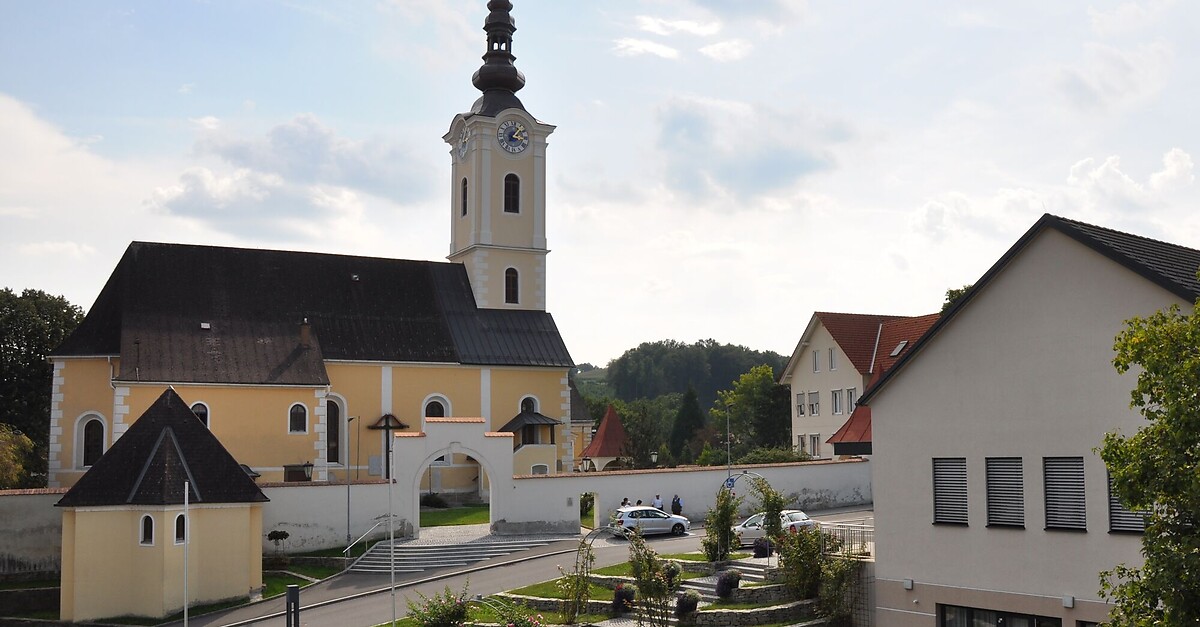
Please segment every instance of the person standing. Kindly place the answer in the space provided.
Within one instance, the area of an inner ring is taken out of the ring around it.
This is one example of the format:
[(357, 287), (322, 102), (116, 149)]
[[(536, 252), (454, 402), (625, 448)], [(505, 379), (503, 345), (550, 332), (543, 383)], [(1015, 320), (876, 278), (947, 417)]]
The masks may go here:
[(660, 494), (656, 494), (653, 500), (651, 501), (651, 505), (657, 509), (663, 510), (663, 501)]
[(671, 504), (671, 508), (672, 514), (678, 515), (682, 514), (683, 501), (678, 494), (675, 494), (672, 500)]

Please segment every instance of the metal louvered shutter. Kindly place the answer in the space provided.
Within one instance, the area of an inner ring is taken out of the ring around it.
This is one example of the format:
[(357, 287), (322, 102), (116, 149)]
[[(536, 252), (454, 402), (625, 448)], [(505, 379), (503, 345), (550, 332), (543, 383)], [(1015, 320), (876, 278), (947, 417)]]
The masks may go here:
[(1023, 470), (1022, 457), (986, 458), (987, 504), (987, 524), (1024, 527)]
[(1108, 490), (1110, 531), (1143, 533), (1145, 529), (1145, 513), (1126, 509), (1115, 492), (1111, 475), (1108, 478)]
[(1045, 528), (1086, 530), (1086, 505), (1084, 487), (1084, 466), (1082, 457), (1043, 457), (1046, 521)]
[(966, 458), (933, 458), (934, 523), (968, 524), (967, 484)]

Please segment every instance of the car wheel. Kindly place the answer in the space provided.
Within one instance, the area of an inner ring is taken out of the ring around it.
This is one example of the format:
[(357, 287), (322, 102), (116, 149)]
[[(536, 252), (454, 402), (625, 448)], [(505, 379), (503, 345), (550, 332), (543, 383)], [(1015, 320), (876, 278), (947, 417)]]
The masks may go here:
[(671, 530), (672, 535), (679, 536), (684, 535), (685, 531), (684, 525), (680, 523), (676, 523)]

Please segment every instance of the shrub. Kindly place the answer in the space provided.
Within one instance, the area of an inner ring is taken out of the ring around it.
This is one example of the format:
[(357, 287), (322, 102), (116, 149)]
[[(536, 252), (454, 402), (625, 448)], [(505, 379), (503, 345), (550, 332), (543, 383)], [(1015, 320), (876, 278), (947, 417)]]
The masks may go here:
[(762, 558), (769, 557), (772, 555), (774, 547), (773, 543), (766, 537), (755, 539), (753, 547), (753, 554), (755, 558)]
[(456, 595), (447, 585), (443, 593), (436, 594), (431, 597), (426, 597), (418, 591), (421, 602), (407, 601), (408, 615), (421, 627), (463, 627), (468, 617), (467, 590), (465, 584), (462, 592)]
[(850, 627), (853, 623), (852, 619), (853, 609), (857, 601), (855, 584), (859, 576), (861, 564), (856, 560), (845, 557), (834, 557), (824, 561), (822, 565), (822, 577), (818, 600), (819, 613), (827, 619), (830, 627)]
[(721, 598), (728, 598), (739, 586), (742, 575), (737, 569), (730, 569), (722, 571), (718, 577), (716, 588), (717, 595)]
[(775, 448), (759, 447), (751, 450), (737, 459), (735, 463), (740, 464), (757, 464), (780, 463), (802, 461), (806, 461), (812, 458), (808, 454), (795, 452), (788, 448)]
[(663, 566), (663, 573), (666, 579), (667, 586), (669, 590), (673, 591), (677, 588), (679, 581), (679, 577), (682, 570), (681, 566), (677, 563), (673, 561), (667, 561)]
[(615, 587), (612, 609), (615, 614), (622, 614), (631, 610), (636, 599), (637, 589), (635, 585), (631, 584), (620, 583)]
[(737, 510), (743, 499), (733, 494), (731, 490), (722, 488), (716, 495), (716, 501), (706, 516), (705, 528), (706, 540), (711, 540), (715, 545), (715, 550), (711, 548), (712, 543), (701, 542), (709, 561), (720, 561), (728, 559), (729, 553), (737, 541), (732, 528), (736, 523)]
[(721, 560), (721, 548), (718, 540), (713, 537), (706, 537), (701, 539), (702, 549), (705, 555), (706, 560), (710, 562), (715, 562)]
[(686, 590), (678, 595), (674, 612), (675, 616), (681, 618), (688, 616), (696, 611), (701, 597), (697, 591), (693, 590)]
[(545, 623), (542, 614), (530, 615), (531, 610), (526, 607), (519, 605), (504, 603), (500, 603), (497, 607), (497, 615), (501, 625), (508, 627), (542, 627)]
[(823, 561), (821, 546), (822, 540), (820, 530), (805, 528), (793, 534), (784, 534), (779, 540), (780, 563), (783, 573), (785, 585), (795, 600), (809, 599), (817, 596)]
[(430, 492), (421, 496), (420, 503), (421, 506), (443, 509), (449, 507), (448, 503), (439, 494)]

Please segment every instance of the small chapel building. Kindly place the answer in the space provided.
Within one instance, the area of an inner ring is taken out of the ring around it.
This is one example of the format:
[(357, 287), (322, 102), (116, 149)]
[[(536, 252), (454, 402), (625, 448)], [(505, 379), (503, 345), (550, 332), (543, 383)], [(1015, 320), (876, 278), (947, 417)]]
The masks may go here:
[[(475, 418), (480, 432), (513, 433), (513, 474), (550, 474), (575, 470), (579, 435), (570, 429), (571, 397), (567, 374), (574, 364), (546, 304), (547, 210), (545, 199), (547, 138), (555, 128), (536, 119), (516, 96), (526, 79), (514, 65), (512, 4), (506, 0), (491, 0), (485, 25), (487, 48), (472, 84), (482, 92), (469, 111), (455, 115), (444, 137), (451, 161), (450, 248), (448, 263), (319, 253), (144, 242), (131, 243), (77, 330), (51, 355), (54, 371), (50, 437), (49, 486), (72, 486), (125, 434), (169, 386), (233, 456), (267, 481), (347, 481), (388, 476), (387, 437), (394, 429), (420, 430), (425, 418)], [(421, 490), (487, 498), (487, 478), (476, 459), (449, 451), (423, 472)]]

